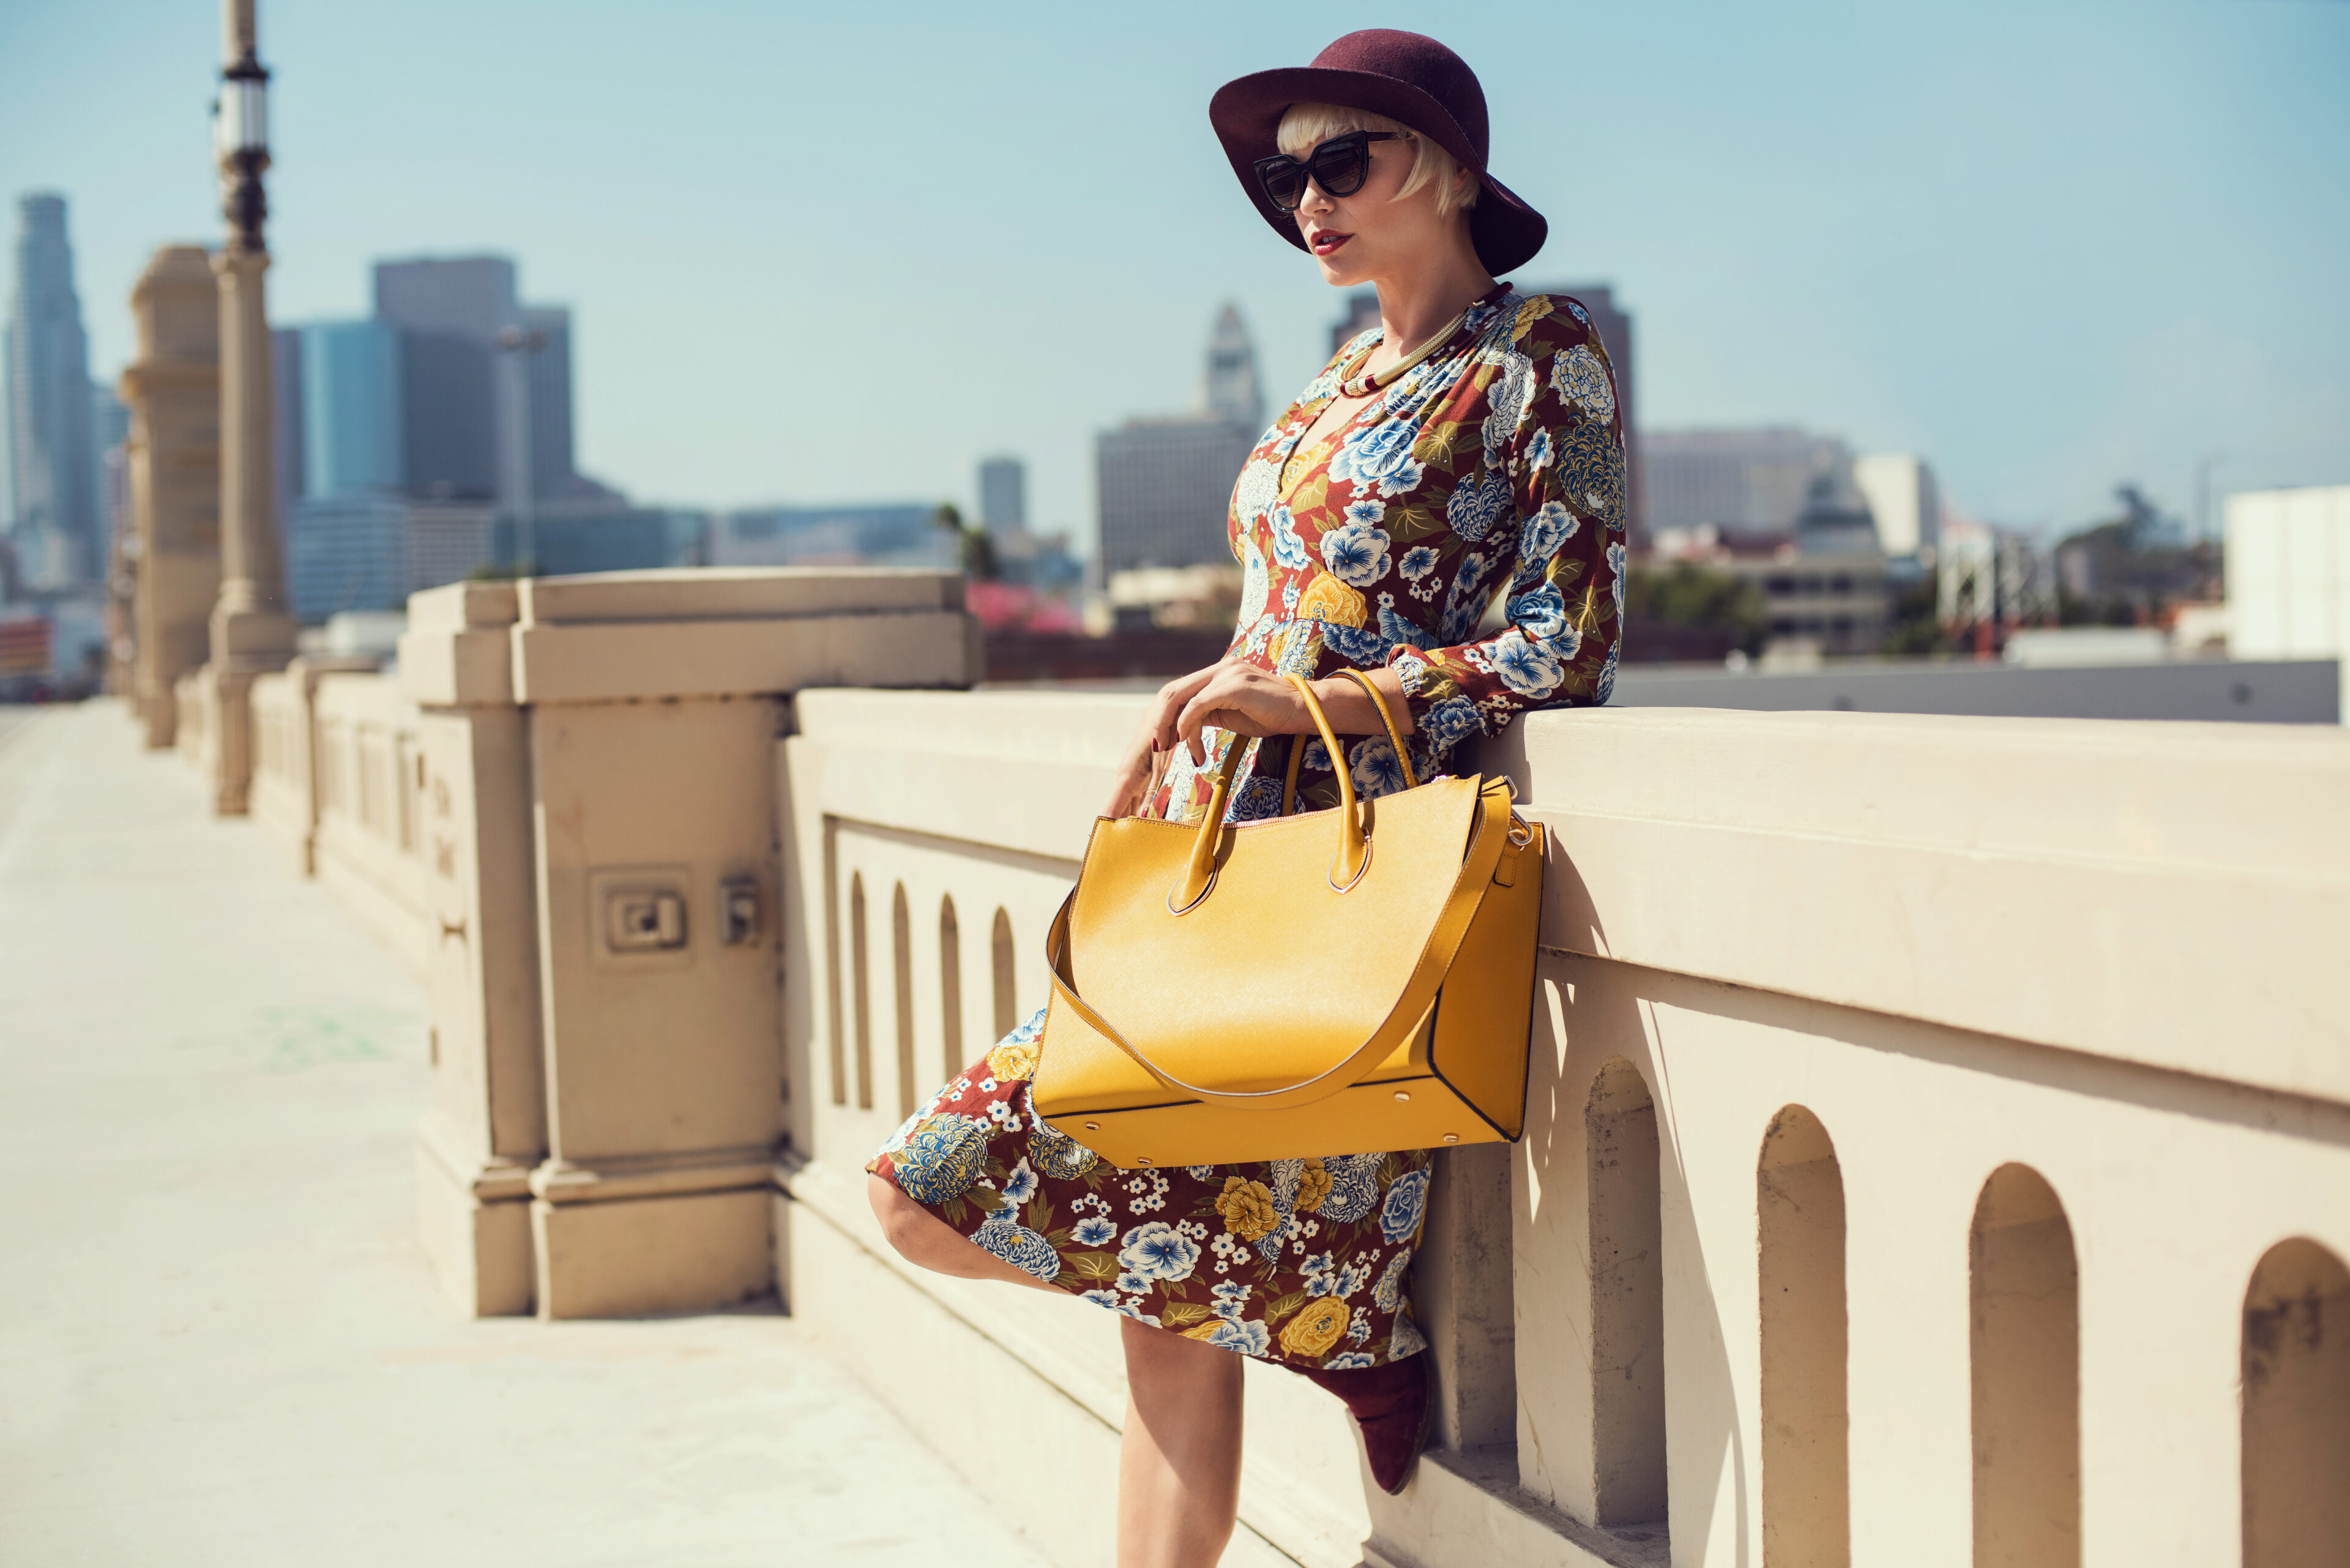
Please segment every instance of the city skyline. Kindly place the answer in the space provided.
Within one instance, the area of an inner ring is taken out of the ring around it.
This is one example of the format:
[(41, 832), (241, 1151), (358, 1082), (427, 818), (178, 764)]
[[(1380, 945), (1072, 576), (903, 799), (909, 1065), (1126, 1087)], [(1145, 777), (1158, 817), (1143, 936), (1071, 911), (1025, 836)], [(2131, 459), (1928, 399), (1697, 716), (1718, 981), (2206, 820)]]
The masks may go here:
[[(364, 265), (380, 256), (496, 251), (525, 260), (540, 291), (582, 310), (580, 462), (632, 493), (685, 505), (967, 493), (980, 456), (1025, 454), (1032, 526), (1092, 536), (1092, 438), (1193, 382), (1197, 324), (1235, 296), (1257, 337), (1267, 406), (1277, 409), (1315, 369), (1344, 299), (1263, 231), (1205, 136), (1206, 93), (1241, 70), (1309, 57), (1326, 26), (1212, 7), (1145, 36), (1125, 20), (1094, 32), (932, 12), (799, 16), (705, 4), (666, 36), (646, 40), (619, 8), (585, 5), (556, 34), (530, 8), (418, 5), (396, 16), (286, 10), (274, 26), (273, 304), (281, 321), (364, 316)], [(2350, 55), (2350, 7), (2270, 0), (2226, 11), (2083, 6), (2033, 15), (2024, 36), (1970, 17), (1888, 16), (1852, 5), (1655, 17), (1502, 11), (1435, 27), (1482, 73), (1495, 110), (1495, 171), (1551, 215), (1553, 241), (1520, 280), (1603, 279), (1641, 323), (1639, 421), (1648, 429), (1801, 424), (1870, 451), (1920, 452), (1968, 511), (2064, 531), (2106, 512), (2112, 485), (2135, 478), (2171, 512), (2191, 513), (2198, 463), (2218, 451), (2217, 491), (2338, 479), (2350, 465), (2350, 306), (2324, 282), (2350, 223), (2329, 192), (2350, 180), (2350, 109), (2324, 85)], [(0, 25), (0, 192), (61, 189), (73, 200), (94, 379), (109, 381), (128, 355), (127, 287), (154, 244), (214, 231), (204, 153), (211, 18), (137, 3), (103, 25), (64, 6), (16, 7)], [(808, 50), (836, 62), (783, 94), (764, 64)], [(809, 157), (810, 136), (832, 123), (868, 157)], [(1010, 99), (987, 86), (1008, 71), (1066, 89)], [(870, 50), (871, 29), (916, 19), (905, 48)], [(1555, 90), (1561, 61), (1575, 61), (1572, 112)], [(496, 63), (522, 52), (540, 64), (520, 78)]]

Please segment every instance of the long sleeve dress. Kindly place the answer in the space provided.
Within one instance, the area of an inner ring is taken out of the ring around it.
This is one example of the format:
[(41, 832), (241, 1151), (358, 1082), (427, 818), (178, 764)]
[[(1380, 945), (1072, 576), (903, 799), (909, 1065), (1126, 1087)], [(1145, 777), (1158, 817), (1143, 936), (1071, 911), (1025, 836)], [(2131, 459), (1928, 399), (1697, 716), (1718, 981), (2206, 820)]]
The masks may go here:
[[(1497, 732), (1523, 710), (1606, 702), (1616, 671), (1625, 555), (1626, 458), (1612, 369), (1586, 309), (1566, 296), (1520, 296), (1503, 286), (1473, 305), (1449, 341), (1341, 426), (1303, 451), (1300, 440), (1380, 341), (1376, 327), (1345, 346), (1260, 441), (1236, 483), (1227, 526), (1244, 586), (1229, 657), (1315, 679), (1348, 667), (1394, 669), (1417, 727), (1407, 742), (1415, 777), (1443, 774), (1462, 742)], [(1035, 1117), (1027, 1088), (1044, 1043), (1041, 1011), (947, 1085), (898, 1130), (868, 1166), (992, 1254), (1101, 1306), (1242, 1353), (1311, 1368), (1369, 1367), (1424, 1347), (1409, 1303), (1409, 1270), (1421, 1234), (1432, 1172), (1427, 1149), (1214, 1167), (1119, 1170)], [(1168, 820), (1198, 820), (1229, 746), (1247, 746), (1227, 811), (1232, 821), (1279, 815), (1290, 746), (1303, 746), (1295, 810), (1336, 805), (1337, 764), (1367, 799), (1406, 787), (1391, 742), (1382, 734), (1344, 742), (1337, 759), (1314, 736), (1253, 740), (1211, 731), (1202, 764), (1180, 750), (1145, 813)]]

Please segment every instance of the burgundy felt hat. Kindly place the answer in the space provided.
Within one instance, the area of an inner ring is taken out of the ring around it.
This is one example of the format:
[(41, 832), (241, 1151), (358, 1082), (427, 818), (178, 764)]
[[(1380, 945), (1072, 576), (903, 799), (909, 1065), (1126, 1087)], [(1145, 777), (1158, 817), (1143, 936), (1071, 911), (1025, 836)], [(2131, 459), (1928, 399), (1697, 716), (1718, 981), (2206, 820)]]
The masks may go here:
[(1431, 37), (1395, 29), (1367, 29), (1346, 35), (1324, 49), (1309, 67), (1272, 69), (1239, 78), (1217, 90), (1210, 105), (1210, 118), (1236, 175), (1269, 225), (1302, 251), (1307, 248), (1293, 214), (1281, 212), (1264, 193), (1254, 171), (1254, 161), (1280, 151), (1275, 137), (1284, 112), (1296, 103), (1326, 102), (1382, 114), (1432, 140), (1476, 174), (1483, 189), (1471, 213), (1471, 241), (1489, 273), (1499, 276), (1524, 264), (1539, 251), (1547, 234), (1546, 221), (1487, 171), (1489, 129), (1485, 99), (1474, 73), (1456, 54)]

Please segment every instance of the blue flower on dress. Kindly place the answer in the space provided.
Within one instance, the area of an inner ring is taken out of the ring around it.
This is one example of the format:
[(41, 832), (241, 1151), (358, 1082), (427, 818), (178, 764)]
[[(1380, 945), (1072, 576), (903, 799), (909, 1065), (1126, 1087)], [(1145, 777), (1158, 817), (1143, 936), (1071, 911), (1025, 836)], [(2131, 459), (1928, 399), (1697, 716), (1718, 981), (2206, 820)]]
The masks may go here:
[(1539, 430), (1526, 448), (1526, 464), (1530, 471), (1537, 472), (1550, 464), (1553, 454), (1550, 434), (1547, 430)]
[(1527, 523), (1520, 540), (1520, 558), (1529, 562), (1546, 561), (1555, 554), (1564, 543), (1578, 531), (1580, 520), (1564, 503), (1554, 501), (1544, 504)]
[(1373, 1303), (1381, 1313), (1395, 1313), (1401, 1299), (1404, 1282), (1413, 1255), (1408, 1247), (1392, 1257), (1374, 1289)]
[(1378, 630), (1348, 627), (1334, 623), (1322, 623), (1323, 641), (1326, 647), (1357, 666), (1371, 667), (1382, 664), (1394, 644)]
[(1430, 1176), (1430, 1170), (1424, 1167), (1398, 1177), (1389, 1188), (1379, 1215), (1381, 1232), (1390, 1241), (1406, 1241), (1417, 1233), (1424, 1214)]
[(1321, 551), (1326, 566), (1343, 583), (1359, 588), (1373, 583), (1388, 570), (1390, 536), (1386, 531), (1367, 524), (1350, 523), (1322, 536)]
[(1513, 628), (1496, 640), (1492, 656), (1493, 670), (1512, 691), (1536, 699), (1547, 697), (1559, 686), (1565, 673), (1562, 664), (1549, 653), (1529, 642), (1523, 633)]
[(1395, 420), (1360, 427), (1347, 435), (1329, 467), (1330, 477), (1352, 483), (1359, 493), (1373, 495), (1406, 493), (1420, 483), (1424, 468), (1410, 455), (1419, 431), (1410, 421)]
[(1610, 700), (1616, 677), (1620, 642), (1610, 644), (1595, 693), (1595, 702), (1604, 705)]
[(1253, 1356), (1261, 1356), (1266, 1354), (1270, 1343), (1269, 1331), (1262, 1321), (1242, 1322), (1224, 1318), (1219, 1321), (1216, 1328), (1209, 1334), (1204, 1342), (1217, 1347)]
[(1336, 1280), (1336, 1268), (1333, 1252), (1328, 1251), (1307, 1256), (1301, 1268), (1304, 1293), (1309, 1297), (1318, 1297), (1333, 1293)]
[(1399, 613), (1395, 606), (1395, 598), (1392, 593), (1382, 591), (1378, 597), (1376, 616), (1380, 634), (1390, 644), (1399, 644), (1425, 649), (1433, 648), (1433, 640), (1425, 630)]
[(1540, 640), (1551, 639), (1566, 627), (1565, 607), (1561, 595), (1555, 586), (1546, 583), (1534, 591), (1512, 597), (1505, 607), (1508, 618), (1529, 638)]
[(1419, 716), (1417, 730), (1433, 750), (1445, 751), (1471, 735), (1482, 732), (1483, 724), (1477, 707), (1468, 698), (1456, 696), (1439, 701)]
[(1384, 502), (1376, 498), (1365, 497), (1351, 501), (1344, 509), (1347, 522), (1375, 528), (1383, 519), (1386, 506)]
[(923, 1121), (891, 1159), (900, 1189), (920, 1204), (937, 1204), (960, 1196), (979, 1178), (985, 1157), (988, 1123), (983, 1119), (944, 1113)]
[(1374, 798), (1406, 789), (1407, 782), (1403, 769), (1391, 742), (1382, 734), (1358, 743), (1354, 751), (1350, 772), (1358, 797)]
[(1322, 1370), (1335, 1370), (1368, 1368), (1378, 1365), (1373, 1357), (1365, 1352), (1348, 1351), (1331, 1355), (1320, 1364)]
[(1039, 1179), (1025, 1158), (1018, 1162), (1003, 1180), (1000, 1189), (1006, 1201), (1015, 1206), (1026, 1204), (1038, 1191)]
[(1588, 326), (1591, 319), (1585, 308), (1580, 304), (1569, 299), (1565, 306), (1579, 323)]
[(1231, 1321), (1238, 1321), (1243, 1313), (1253, 1287), (1245, 1282), (1228, 1281), (1216, 1283), (1212, 1289), (1213, 1303), (1211, 1310), (1213, 1315)]
[(1370, 1335), (1372, 1325), (1369, 1311), (1357, 1307), (1347, 1330), (1347, 1337), (1349, 1343), (1357, 1345), (1366, 1345)]
[(1055, 1281), (1061, 1270), (1059, 1254), (1044, 1235), (1010, 1219), (1011, 1210), (998, 1210), (993, 1212), (972, 1236), (972, 1241), (985, 1251), (1047, 1282)]
[(1405, 552), (1398, 565), (1398, 571), (1406, 582), (1416, 585), (1425, 579), (1438, 566), (1439, 554), (1433, 547), (1423, 545), (1415, 546)]
[(1615, 576), (1618, 586), (1617, 592), (1620, 606), (1620, 586), (1623, 582), (1626, 566), (1626, 545), (1620, 541), (1611, 541), (1607, 549), (1607, 559), (1609, 569)]
[(1457, 487), (1446, 503), (1446, 522), (1455, 535), (1470, 543), (1481, 542), (1510, 508), (1511, 497), (1508, 477), (1498, 470), (1487, 470), (1481, 480)]
[(1309, 556), (1305, 545), (1296, 534), (1291, 509), (1284, 504), (1274, 508), (1270, 522), (1274, 559), (1277, 565), (1291, 570), (1304, 569), (1308, 564)]
[(1152, 1281), (1136, 1272), (1128, 1272), (1120, 1274), (1115, 1282), (1117, 1291), (1134, 1294), (1148, 1294), (1154, 1287)]
[(1554, 358), (1551, 380), (1561, 399), (1586, 411), (1594, 420), (1604, 422), (1611, 420), (1615, 410), (1615, 398), (1607, 370), (1588, 346), (1579, 345), (1566, 353)]
[(1063, 1180), (1078, 1179), (1093, 1168), (1098, 1158), (1095, 1152), (1040, 1120), (1032, 1126), (1029, 1137), (1029, 1156), (1044, 1177)]
[(1304, 770), (1326, 772), (1333, 771), (1328, 753), (1317, 736), (1308, 741), (1300, 764)]
[(1226, 819), (1234, 822), (1256, 821), (1277, 816), (1280, 812), (1282, 794), (1281, 780), (1263, 775), (1255, 775), (1249, 778), (1235, 794)]
[(1390, 1360), (1399, 1360), (1426, 1349), (1426, 1341), (1418, 1328), (1407, 1301), (1392, 1324), (1388, 1348)]
[(1080, 1221), (1072, 1228), (1071, 1238), (1076, 1244), (1090, 1248), (1100, 1248), (1109, 1244), (1116, 1240), (1118, 1231), (1115, 1222), (1103, 1216), (1093, 1216)]
[(1332, 1179), (1331, 1190), (1316, 1212), (1321, 1220), (1336, 1223), (1350, 1223), (1360, 1220), (1369, 1212), (1378, 1197), (1377, 1174), (1382, 1155), (1362, 1154), (1324, 1158), (1324, 1168)]
[(1126, 1311), (1125, 1304), (1113, 1290), (1097, 1289), (1079, 1293), (1079, 1299), (1096, 1305), (1120, 1312)]
[(1147, 1279), (1175, 1282), (1189, 1277), (1201, 1256), (1197, 1243), (1167, 1222), (1154, 1221), (1135, 1228), (1127, 1233), (1118, 1260), (1123, 1269)]
[(1368, 1282), (1369, 1274), (1367, 1265), (1358, 1260), (1351, 1260), (1338, 1272), (1331, 1293), (1343, 1300), (1353, 1296)]

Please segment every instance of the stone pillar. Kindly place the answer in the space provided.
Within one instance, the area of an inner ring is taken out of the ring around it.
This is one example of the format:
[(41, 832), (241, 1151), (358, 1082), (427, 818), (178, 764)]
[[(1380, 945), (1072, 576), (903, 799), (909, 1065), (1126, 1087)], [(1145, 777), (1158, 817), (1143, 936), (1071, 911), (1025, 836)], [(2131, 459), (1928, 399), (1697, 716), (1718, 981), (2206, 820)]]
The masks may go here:
[(261, 94), (268, 75), (258, 63), (253, 0), (225, 0), (228, 60), (224, 71), (221, 159), (230, 229), (227, 243), (212, 259), (221, 295), (221, 590), (210, 620), (211, 658), (205, 671), (210, 719), (204, 757), (218, 814), (242, 815), (247, 809), (253, 762), (248, 690), (255, 676), (282, 670), (296, 652), (296, 625), (287, 609), (276, 503), (274, 364), (264, 281), (270, 260), (262, 232), (265, 212), (261, 176), (269, 165)]
[[(773, 1288), (768, 1180), (783, 1122), (774, 753), (793, 691), (808, 685), (961, 686), (978, 675), (978, 639), (954, 576), (931, 572), (775, 570), (614, 574), (445, 588), (414, 596), (401, 652), (402, 683), (425, 711), (426, 820), (439, 944), (432, 983), (437, 1098), (422, 1138), (424, 1229), (444, 1277), (473, 1312), (516, 1311), (525, 1298), (546, 1317), (617, 1315), (719, 1306)], [(527, 1298), (514, 1283), (518, 1258), (531, 1264)]]
[(120, 392), (130, 414), (126, 454), (130, 531), (124, 553), (133, 576), (130, 637), (133, 642), (130, 694), (148, 746), (165, 750), (176, 744), (176, 684), (208, 656), (209, 616), (220, 585), (219, 387), (219, 291), (202, 247), (175, 244), (157, 250), (131, 294), (140, 357), (120, 375)]

